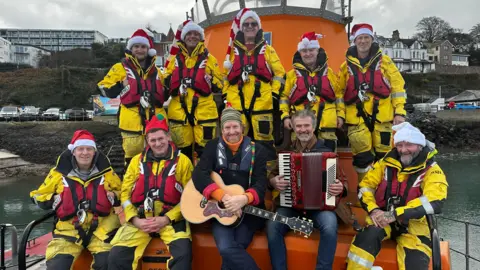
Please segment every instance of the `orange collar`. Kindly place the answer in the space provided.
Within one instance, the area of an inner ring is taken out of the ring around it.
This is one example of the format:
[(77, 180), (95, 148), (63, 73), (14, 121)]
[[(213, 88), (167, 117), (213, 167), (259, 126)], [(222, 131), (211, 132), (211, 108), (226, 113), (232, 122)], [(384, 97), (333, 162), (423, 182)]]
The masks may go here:
[(239, 148), (243, 141), (243, 135), (241, 138), (237, 143), (230, 143), (222, 136), (223, 140), (227, 146), (228, 146), (234, 156), (237, 153)]

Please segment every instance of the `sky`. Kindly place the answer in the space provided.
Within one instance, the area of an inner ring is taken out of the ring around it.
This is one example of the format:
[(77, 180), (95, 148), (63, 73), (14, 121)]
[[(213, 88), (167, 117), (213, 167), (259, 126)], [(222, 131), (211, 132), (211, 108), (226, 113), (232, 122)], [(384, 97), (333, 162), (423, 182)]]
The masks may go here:
[[(194, 5), (195, 0), (119, 0), (113, 1), (91, 0), (16, 0), (14, 1), (0, 1), (0, 28), (29, 28), (42, 29), (46, 28), (61, 29), (76, 29), (97, 30), (111, 38), (128, 37), (137, 29), (149, 24), (157, 31), (167, 33), (171, 23), (174, 29), (186, 18), (184, 13)], [(372, 24), (376, 33), (387, 37), (391, 36), (392, 31), (399, 30), (401, 37), (405, 38), (413, 36), (416, 30), (415, 26), (420, 19), (429, 16), (438, 16), (450, 23), (452, 27), (468, 32), (475, 24), (480, 23), (480, 19), (478, 15), (478, 0), (352, 0), (352, 13), (355, 22), (367, 22)], [(307, 2), (320, 2), (320, 0), (301, 0), (301, 4)], [(213, 3), (217, 0), (208, 0), (209, 3)], [(286, 0), (299, 2), (300, 0)]]

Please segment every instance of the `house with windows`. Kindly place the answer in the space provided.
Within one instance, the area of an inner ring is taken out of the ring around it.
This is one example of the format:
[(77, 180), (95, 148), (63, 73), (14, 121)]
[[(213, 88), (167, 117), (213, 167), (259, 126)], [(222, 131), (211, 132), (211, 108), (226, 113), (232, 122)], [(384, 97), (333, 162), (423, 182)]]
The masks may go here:
[(433, 61), (437, 64), (442, 65), (469, 66), (468, 59), (469, 55), (466, 51), (466, 48), (461, 46), (455, 47), (450, 41), (446, 40), (442, 40), (427, 44), (428, 50), (428, 54), (429, 60)]
[(399, 70), (403, 72), (418, 73), (426, 73), (435, 70), (435, 63), (428, 59), (427, 46), (419, 40), (415, 39), (402, 39), (398, 30), (394, 30), (391, 38), (386, 38), (382, 36), (376, 36), (376, 39), (383, 53), (389, 56), (393, 61)]

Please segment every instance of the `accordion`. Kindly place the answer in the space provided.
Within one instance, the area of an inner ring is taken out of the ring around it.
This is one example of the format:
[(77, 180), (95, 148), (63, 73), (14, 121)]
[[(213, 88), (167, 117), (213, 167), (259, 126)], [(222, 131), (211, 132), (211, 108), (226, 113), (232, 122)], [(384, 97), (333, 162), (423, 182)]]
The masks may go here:
[(328, 192), (329, 185), (335, 182), (336, 178), (337, 160), (337, 154), (332, 152), (312, 152), (306, 153), (284, 152), (280, 152), (278, 157), (279, 175), (283, 175), (285, 180), (289, 181), (290, 185), (279, 195), (281, 206), (295, 208), (301, 210), (334, 210), (339, 202), (339, 197), (335, 196), (331, 196)]

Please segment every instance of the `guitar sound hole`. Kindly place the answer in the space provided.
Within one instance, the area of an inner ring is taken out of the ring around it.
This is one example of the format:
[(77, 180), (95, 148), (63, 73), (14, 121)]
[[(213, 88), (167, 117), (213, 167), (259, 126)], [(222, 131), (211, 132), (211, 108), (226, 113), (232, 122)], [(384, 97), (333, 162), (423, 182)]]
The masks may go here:
[(223, 202), (218, 202), (218, 207), (221, 209), (226, 209), (225, 206)]

